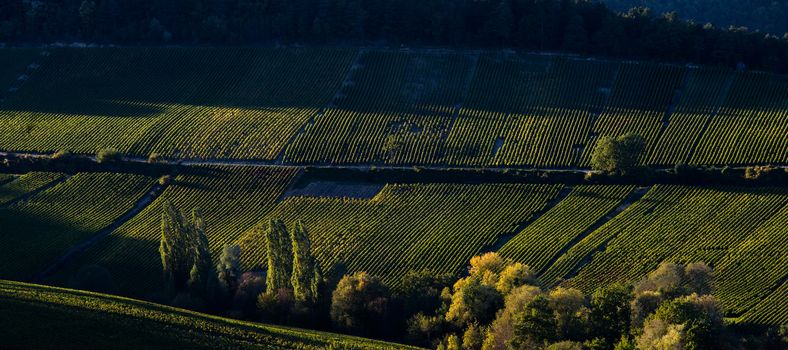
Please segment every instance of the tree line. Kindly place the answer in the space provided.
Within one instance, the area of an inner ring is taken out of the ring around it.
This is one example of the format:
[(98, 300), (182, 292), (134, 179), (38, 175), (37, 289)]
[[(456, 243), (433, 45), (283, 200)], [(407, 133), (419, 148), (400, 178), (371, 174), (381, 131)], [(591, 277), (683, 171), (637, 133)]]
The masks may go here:
[(648, 6), (658, 13), (676, 12), (684, 18), (703, 23), (709, 22), (724, 27), (732, 26), (737, 27), (745, 26), (752, 30), (781, 35), (788, 32), (788, 3), (784, 1), (761, 0), (621, 0), (603, 0), (609, 7), (615, 10), (623, 11), (636, 6)]
[[(188, 216), (168, 201), (162, 204), (160, 252), (164, 283), (159, 300), (175, 306), (242, 319), (322, 330), (330, 330), (444, 350), (579, 349), (769, 349), (783, 347), (788, 341), (788, 327), (763, 329), (742, 328), (725, 320), (723, 308), (714, 297), (713, 269), (703, 263), (678, 264), (665, 262), (637, 283), (602, 285), (590, 294), (570, 287), (543, 285), (528, 266), (491, 253), (473, 257), (468, 268), (459, 274), (441, 273), (425, 270), (408, 272), (397, 287), (391, 288), (375, 276), (362, 271), (347, 273), (339, 266), (331, 266), (331, 272), (324, 274), (312, 251), (307, 227), (298, 220), (289, 227), (277, 218), (256, 229), (262, 241), (252, 243), (251, 249), (266, 248), (267, 256), (260, 269), (242, 271), (241, 248), (237, 245), (225, 245), (216, 262), (212, 260), (206, 234), (207, 227), (200, 209), (193, 209)], [(111, 276), (106, 269), (91, 264), (79, 270), (72, 280), (73, 288), (110, 292)]]
[(166, 1), (144, 0), (129, 1), (111, 0), (15, 0), (0, 2), (0, 42), (19, 43), (49, 43), (57, 41), (73, 41), (114, 44), (249, 44), (277, 42), (286, 43), (331, 43), (508, 48), (568, 52), (628, 58), (733, 66), (741, 64), (755, 68), (783, 72), (788, 71), (788, 38), (780, 38), (738, 28), (718, 29), (711, 25), (681, 21), (675, 13), (657, 14), (644, 7), (633, 8), (621, 14), (611, 11), (602, 2), (587, 0), (234, 0), (178, 0)]

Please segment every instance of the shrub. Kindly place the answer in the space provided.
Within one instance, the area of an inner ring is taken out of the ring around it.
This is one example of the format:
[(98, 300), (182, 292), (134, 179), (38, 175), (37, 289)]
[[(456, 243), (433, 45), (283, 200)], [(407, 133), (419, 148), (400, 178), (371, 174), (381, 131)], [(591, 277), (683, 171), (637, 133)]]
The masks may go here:
[(123, 156), (120, 152), (113, 148), (106, 148), (97, 152), (96, 157), (96, 161), (99, 163), (105, 163), (118, 162), (122, 160)]
[(70, 158), (72, 155), (69, 151), (65, 150), (60, 150), (56, 152), (51, 156), (52, 161), (53, 160), (64, 160)]
[(160, 157), (158, 153), (154, 152), (150, 154), (147, 160), (148, 163), (150, 164), (154, 164), (159, 162), (160, 161)]

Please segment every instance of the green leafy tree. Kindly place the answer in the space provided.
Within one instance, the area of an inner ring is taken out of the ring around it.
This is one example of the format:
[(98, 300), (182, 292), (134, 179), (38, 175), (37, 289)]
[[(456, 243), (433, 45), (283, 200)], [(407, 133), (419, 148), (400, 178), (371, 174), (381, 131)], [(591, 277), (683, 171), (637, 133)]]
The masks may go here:
[(216, 275), (212, 273), (214, 268), (205, 230), (205, 225), (202, 213), (200, 209), (196, 208), (192, 212), (192, 217), (190, 225), (188, 227), (188, 235), (192, 249), (192, 265), (189, 276), (188, 285), (191, 291), (207, 300), (213, 299), (213, 295), (216, 284)]
[(313, 303), (317, 301), (317, 294), (313, 294), (312, 284), (315, 274), (315, 267), (316, 263), (311, 253), (311, 247), (309, 237), (306, 229), (301, 221), (297, 221), (291, 233), (292, 251), (293, 257), (291, 282), (294, 293), (294, 297), (297, 302), (306, 303)]
[(604, 136), (597, 140), (592, 156), (591, 161), (592, 169), (609, 173), (614, 173), (625, 174), (629, 173), (638, 167), (639, 158), (646, 146), (644, 138), (636, 134), (630, 133), (614, 139), (608, 136)]
[(615, 284), (600, 288), (593, 293), (591, 299), (591, 310), (590, 315), (591, 333), (606, 340), (607, 344), (613, 344), (619, 340), (621, 336), (629, 333), (631, 308), (630, 309), (631, 293), (630, 288), (619, 284)]
[(187, 283), (192, 263), (192, 253), (189, 241), (188, 234), (187, 223), (181, 214), (170, 201), (165, 201), (162, 206), (161, 233), (160, 246), (159, 250), (161, 258), (165, 285), (168, 291), (172, 292), (176, 292), (185, 288)]
[(553, 311), (549, 305), (549, 301), (544, 295), (538, 295), (525, 306), (522, 311), (514, 315), (513, 323), (514, 333), (511, 343), (514, 348), (537, 348), (552, 341), (556, 340), (556, 329), (557, 325), (553, 316)]
[(266, 278), (266, 293), (273, 294), (282, 289), (289, 289), (291, 285), (292, 260), (293, 261), (291, 242), (285, 224), (280, 220), (274, 219), (269, 221), (269, 224), (265, 232), (266, 245), (268, 253), (268, 268)]
[(217, 277), (222, 293), (227, 296), (234, 294), (238, 286), (238, 280), (241, 274), (240, 266), (241, 250), (240, 245), (225, 245), (220, 256), (219, 261), (216, 267)]
[(344, 276), (339, 282), (332, 295), (330, 315), (333, 322), (338, 328), (355, 334), (370, 335), (380, 334), (386, 327), (386, 321), (390, 296), (387, 288), (380, 280), (364, 272), (357, 272), (351, 275)]

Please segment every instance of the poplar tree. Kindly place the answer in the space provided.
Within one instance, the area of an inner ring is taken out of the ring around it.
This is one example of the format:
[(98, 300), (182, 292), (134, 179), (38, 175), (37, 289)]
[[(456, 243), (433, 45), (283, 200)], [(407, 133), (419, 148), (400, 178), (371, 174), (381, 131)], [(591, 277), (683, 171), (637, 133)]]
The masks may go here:
[(169, 291), (177, 291), (185, 287), (189, 273), (189, 269), (191, 265), (191, 253), (189, 249), (190, 245), (186, 233), (186, 222), (181, 214), (170, 201), (165, 201), (162, 206), (161, 239), (159, 248), (162, 264), (164, 280), (166, 287)]
[(190, 291), (207, 299), (212, 299), (213, 288), (215, 285), (212, 272), (213, 268), (212, 260), (205, 231), (205, 224), (200, 209), (196, 208), (192, 210), (192, 219), (187, 231), (192, 251), (192, 266), (190, 271), (188, 284)]
[(277, 219), (272, 219), (269, 223), (265, 236), (268, 253), (268, 269), (266, 279), (266, 293), (272, 294), (283, 288), (289, 288), (291, 284), (290, 277), (292, 266), (292, 256), (291, 245), (286, 227), (282, 221)]
[(315, 302), (316, 297), (313, 293), (312, 282), (315, 276), (314, 268), (315, 262), (311, 254), (311, 250), (310, 243), (307, 231), (303, 224), (299, 219), (296, 223), (291, 233), (291, 237), (293, 257), (293, 266), (291, 280), (296, 302), (306, 302), (311, 303)]

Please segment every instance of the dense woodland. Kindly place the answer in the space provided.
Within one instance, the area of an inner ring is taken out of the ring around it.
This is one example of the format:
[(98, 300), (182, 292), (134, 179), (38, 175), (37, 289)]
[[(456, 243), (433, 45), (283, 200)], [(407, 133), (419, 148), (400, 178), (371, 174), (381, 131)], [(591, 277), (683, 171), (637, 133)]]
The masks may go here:
[(111, 44), (223, 44), (292, 43), (330, 43), (520, 48), (529, 50), (570, 52), (620, 57), (735, 66), (742, 62), (749, 67), (783, 72), (788, 71), (788, 44), (785, 39), (739, 29), (717, 29), (712, 26), (679, 21), (675, 14), (662, 15), (646, 8), (636, 8), (619, 15), (597, 1), (555, 0), (269, 0), (185, 0), (165, 1), (143, 0), (130, 1), (108, 0), (13, 0), (0, 3), (0, 42), (19, 44), (63, 42), (81, 42)]
[(676, 11), (682, 19), (692, 20), (699, 23), (709, 23), (726, 28), (730, 26), (740, 27), (744, 26), (753, 31), (758, 30), (763, 32), (781, 35), (788, 32), (788, 2), (784, 1), (764, 0), (603, 0), (612, 9), (626, 12), (629, 8), (642, 6), (651, 8), (655, 13), (663, 13)]

